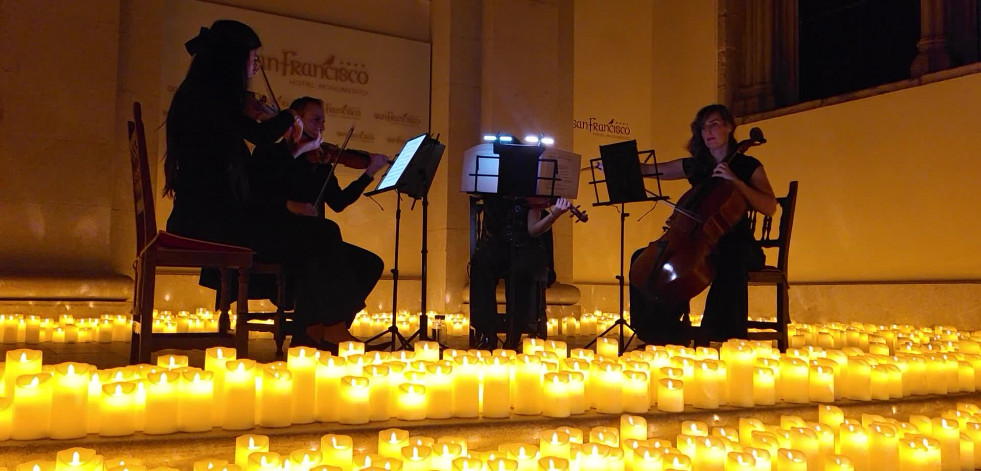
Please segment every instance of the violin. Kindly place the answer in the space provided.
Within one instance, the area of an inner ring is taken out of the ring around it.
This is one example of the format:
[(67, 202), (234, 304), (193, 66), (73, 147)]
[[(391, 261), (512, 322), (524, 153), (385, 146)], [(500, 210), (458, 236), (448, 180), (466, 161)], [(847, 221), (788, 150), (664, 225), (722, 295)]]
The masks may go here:
[[(307, 161), (317, 164), (325, 164), (330, 163), (339, 165), (354, 169), (362, 170), (367, 168), (371, 161), (371, 152), (348, 148), (341, 151), (338, 145), (330, 143), (322, 142), (319, 148), (306, 152), (303, 156)], [(392, 161), (388, 160), (387, 164), (391, 165)], [(306, 137), (313, 137), (305, 133)]]
[[(650, 243), (634, 261), (630, 267), (629, 282), (651, 299), (669, 303), (687, 302), (707, 287), (715, 277), (716, 266), (713, 257), (718, 240), (740, 221), (748, 207), (747, 201), (731, 181), (717, 177), (710, 177), (688, 191), (680, 198), (667, 222), (664, 234), (657, 240)], [(750, 148), (767, 142), (759, 128), (753, 128), (750, 132), (750, 138), (739, 142), (734, 150), (721, 161), (726, 162)]]
[(244, 113), (251, 118), (260, 122), (273, 118), (280, 112), (279, 107), (274, 104), (268, 103), (268, 98), (264, 95), (259, 94), (248, 90), (245, 98)]
[[(528, 201), (531, 208), (541, 210), (547, 208), (556, 203), (556, 198), (527, 198)], [(588, 222), (588, 216), (585, 211), (579, 209), (580, 205), (570, 205), (569, 211), (570, 213), (570, 217), (576, 218), (576, 222)]]

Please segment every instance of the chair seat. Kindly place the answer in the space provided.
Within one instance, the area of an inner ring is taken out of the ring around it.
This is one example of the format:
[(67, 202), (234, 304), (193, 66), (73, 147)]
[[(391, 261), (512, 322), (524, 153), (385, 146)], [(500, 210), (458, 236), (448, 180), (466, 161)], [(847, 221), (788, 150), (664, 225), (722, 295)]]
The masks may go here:
[(783, 283), (786, 281), (783, 273), (776, 267), (767, 265), (761, 269), (748, 272), (748, 280), (750, 284), (774, 284)]
[(190, 267), (217, 267), (222, 266), (236, 268), (248, 268), (252, 266), (252, 260), (253, 252), (251, 248), (218, 243), (184, 237), (163, 231), (159, 231), (149, 242), (140, 255), (142, 257), (152, 253), (154, 258), (159, 265)]

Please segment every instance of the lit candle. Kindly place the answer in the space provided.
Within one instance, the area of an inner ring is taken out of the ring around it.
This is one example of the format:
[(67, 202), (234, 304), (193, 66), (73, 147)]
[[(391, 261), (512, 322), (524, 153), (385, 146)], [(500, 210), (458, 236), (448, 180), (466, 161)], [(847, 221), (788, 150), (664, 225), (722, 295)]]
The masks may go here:
[(726, 372), (727, 398), (730, 405), (742, 407), (751, 407), (755, 404), (754, 385), (754, 352), (752, 347), (742, 342), (729, 341), (723, 344), (719, 355), (726, 363)]
[(664, 378), (659, 380), (657, 409), (661, 411), (670, 412), (682, 412), (684, 409), (684, 388), (683, 381), (678, 379)]
[(33, 375), (42, 373), (42, 352), (38, 350), (20, 349), (6, 351), (6, 360), (3, 375), (4, 397), (12, 397), (17, 378), (22, 375)]
[(596, 338), (596, 354), (599, 356), (604, 356), (614, 358), (619, 357), (619, 345), (616, 339), (605, 337)]
[(958, 471), (960, 468), (960, 434), (958, 421), (940, 417), (938, 418), (933, 418), (933, 425), (932, 430), (928, 435), (940, 443), (941, 461), (941, 469), (944, 471)]
[[(823, 463), (822, 463), (824, 471), (854, 471), (854, 466), (850, 458), (846, 456), (832, 454), (823, 456)], [(882, 468), (885, 469), (898, 469), (896, 468)]]
[(713, 360), (695, 361), (694, 366), (693, 384), (690, 389), (693, 397), (691, 399), (692, 405), (697, 408), (708, 409), (715, 409), (719, 407), (720, 401), (720, 388), (726, 385), (721, 384), (718, 375), (719, 363)]
[(439, 360), (439, 343), (432, 341), (417, 341), (414, 345), (415, 358), (421, 360), (435, 362)]
[(797, 450), (780, 448), (777, 453), (776, 466), (776, 471), (808, 471), (806, 456), (801, 452)]
[(743, 447), (743, 452), (750, 454), (754, 458), (756, 466), (754, 471), (771, 471), (772, 469), (771, 453), (764, 449), (752, 447)]
[(178, 392), (181, 374), (173, 370), (150, 373), (146, 386), (146, 401), (145, 410), (146, 418), (143, 432), (149, 434), (166, 434), (176, 432), (178, 428), (179, 407)]
[(614, 414), (619, 414), (623, 412), (623, 368), (620, 364), (609, 362), (599, 362), (597, 365), (597, 370), (596, 407), (597, 413)]
[(514, 401), (513, 408), (515, 414), (528, 415), (540, 415), (542, 411), (542, 385), (544, 372), (540, 357), (522, 354), (516, 357), (516, 365), (514, 391)]
[(808, 397), (811, 402), (834, 402), (835, 394), (834, 373), (832, 368), (813, 364), (809, 366), (809, 388)]
[(855, 471), (868, 471), (869, 467), (869, 459), (868, 436), (861, 424), (846, 422), (839, 427), (839, 454), (847, 456), (852, 459)]
[(399, 386), (397, 417), (402, 420), (422, 420), (426, 418), (427, 405), (426, 402), (426, 386), (408, 383)]
[(874, 456), (878, 467), (882, 469), (899, 469), (898, 444), (898, 436), (895, 428), (890, 425), (881, 423), (873, 423), (868, 429), (869, 456)]
[(278, 368), (274, 365), (267, 365), (261, 369), (261, 373), (257, 383), (258, 394), (255, 400), (256, 404), (256, 423), (260, 426), (273, 428), (291, 426), (292, 406), (292, 394), (293, 378), (291, 371)]
[(97, 471), (102, 469), (103, 462), (103, 458), (92, 449), (75, 447), (64, 450), (58, 451), (56, 455), (55, 466), (55, 471)]
[(99, 436), (120, 436), (133, 434), (136, 429), (136, 393), (137, 387), (136, 382), (129, 381), (106, 384), (102, 386), (102, 396), (99, 409)]
[(619, 436), (619, 432), (617, 428), (604, 426), (597, 426), (590, 429), (588, 439), (588, 443), (600, 443), (608, 446), (612, 448), (620, 446)]
[(724, 471), (752, 471), (756, 470), (756, 460), (754, 456), (748, 453), (742, 452), (730, 452), (726, 454)]
[(286, 471), (306, 471), (321, 464), (323, 460), (322, 454), (318, 451), (307, 449), (299, 449), (290, 453), (288, 461), (286, 464)]
[(790, 447), (805, 454), (809, 469), (820, 469), (822, 459), (817, 434), (809, 428), (795, 427), (790, 429)]
[(463, 457), (458, 457), (452, 461), (452, 471), (484, 471), (484, 463), (479, 459)]
[(91, 372), (95, 369), (92, 365), (68, 362), (55, 365), (53, 369), (54, 384), (51, 405), (51, 425), (48, 437), (58, 439), (82, 438), (87, 434), (86, 425), (87, 415), (88, 385)]
[(502, 445), (503, 451), (505, 451), (507, 458), (517, 461), (521, 470), (528, 469), (532, 469), (540, 456), (539, 450), (536, 446), (524, 444), (511, 444), (509, 445)]
[(940, 443), (932, 438), (917, 434), (910, 434), (899, 440), (899, 471), (937, 471), (941, 469)]
[(226, 395), (225, 394), (225, 380), (226, 366), (227, 362), (236, 359), (236, 350), (224, 347), (213, 347), (205, 350), (204, 370), (212, 373), (212, 377), (214, 400), (214, 406), (211, 410), (212, 419), (211, 424), (219, 426), (224, 422)]
[(363, 424), (368, 423), (370, 414), (369, 393), (370, 387), (368, 378), (361, 376), (346, 376), (341, 379), (340, 386), (339, 416), (338, 421), (343, 424)]
[(788, 357), (784, 357), (780, 359), (780, 384), (778, 390), (781, 397), (784, 401), (794, 403), (807, 403), (809, 398), (808, 373), (808, 363), (800, 358)]
[(342, 377), (346, 375), (346, 362), (344, 358), (323, 355), (319, 357), (316, 369), (315, 408), (315, 417), (317, 421), (326, 422), (336, 422), (338, 418), (338, 409), (337, 405), (340, 399), (340, 382)]
[(214, 374), (209, 371), (186, 370), (181, 373), (179, 388), (180, 394), (178, 404), (178, 412), (177, 416), (178, 430), (186, 432), (199, 432), (210, 431), (213, 426), (212, 408), (215, 404), (214, 395)]
[(353, 441), (351, 437), (346, 435), (327, 434), (321, 437), (320, 446), (320, 450), (323, 456), (323, 464), (337, 467), (344, 471), (351, 471), (353, 466)]
[(402, 462), (404, 471), (430, 471), (432, 449), (428, 446), (409, 445), (401, 450)]
[(295, 424), (304, 424), (313, 422), (315, 413), (316, 371), (318, 356), (318, 350), (305, 347), (290, 347), (287, 352), (287, 364), (292, 376), (292, 407), (291, 422)]
[[(449, 365), (432, 364), (426, 366), (425, 390), (426, 418), (443, 419), (452, 417), (452, 399), (453, 395), (452, 380), (452, 374), (453, 368)], [(485, 375), (485, 382), (488, 380)]]
[(35, 440), (48, 436), (52, 410), (53, 384), (54, 382), (50, 373), (39, 373), (37, 374), (24, 374), (17, 377), (13, 386), (13, 395), (12, 416), (10, 434), (11, 438), (19, 440)]
[(483, 397), (481, 401), (481, 413), (484, 417), (493, 418), (511, 417), (511, 372), (508, 365), (513, 364), (511, 360), (497, 356), (484, 359), (484, 380)]
[(340, 357), (345, 358), (354, 355), (363, 355), (365, 352), (365, 344), (361, 342), (349, 341), (339, 343), (338, 351)]
[(549, 431), (544, 431), (539, 441), (539, 448), (541, 457), (556, 457), (565, 459), (569, 459), (571, 451), (571, 445), (570, 436), (566, 433), (551, 430)]
[(160, 355), (157, 359), (157, 365), (171, 370), (188, 367), (189, 363), (189, 360), (187, 356), (183, 355), (175, 355), (171, 354), (169, 355)]
[(269, 451), (269, 441), (268, 436), (251, 434), (246, 434), (236, 438), (235, 445), (235, 464), (243, 469), (247, 466), (249, 457), (252, 453)]
[(650, 392), (648, 373), (643, 371), (628, 370), (623, 372), (622, 376), (623, 386), (622, 408), (624, 412), (635, 413), (645, 413), (649, 411), (651, 403), (649, 394)]
[(464, 456), (464, 448), (460, 444), (452, 443), (438, 442), (432, 448), (431, 463), (432, 469), (452, 469), (454, 460)]
[(282, 458), (278, 453), (270, 452), (254, 452), (249, 455), (245, 469), (245, 471), (277, 471), (283, 469), (283, 463)]
[(388, 365), (376, 365), (372, 364), (364, 367), (363, 374), (368, 380), (369, 388), (369, 415), (368, 417), (370, 421), (381, 421), (388, 420), (391, 416), (390, 410), (398, 404), (398, 386), (404, 382), (396, 378), (390, 377), (390, 369)]
[(568, 373), (546, 373), (544, 379), (544, 398), (542, 415), (549, 417), (563, 418), (570, 416), (569, 377)]
[(607, 458), (610, 453), (610, 447), (600, 443), (587, 443), (582, 446), (582, 453), (580, 464), (581, 471), (604, 471), (608, 469)]
[(480, 360), (476, 357), (471, 355), (461, 355), (454, 359), (452, 386), (452, 413), (454, 417), (467, 418), (473, 418), (479, 416), (479, 396), (480, 392), (479, 367)]
[[(242, 430), (251, 428), (255, 425), (256, 413), (256, 361), (246, 359), (228, 361), (225, 366), (225, 393), (226, 401), (224, 419), (221, 427), (226, 430)], [(247, 463), (235, 463), (244, 468)]]
[(624, 415), (620, 419), (619, 433), (621, 440), (631, 439), (640, 440), (646, 440), (648, 437), (648, 425), (646, 419), (638, 416)]
[(18, 471), (55, 471), (56, 462), (52, 461), (34, 460), (18, 464), (15, 470)]
[(41, 321), (39, 317), (34, 315), (31, 315), (26, 318), (24, 333), (25, 331), (24, 340), (26, 344), (32, 345), (40, 343), (41, 327)]

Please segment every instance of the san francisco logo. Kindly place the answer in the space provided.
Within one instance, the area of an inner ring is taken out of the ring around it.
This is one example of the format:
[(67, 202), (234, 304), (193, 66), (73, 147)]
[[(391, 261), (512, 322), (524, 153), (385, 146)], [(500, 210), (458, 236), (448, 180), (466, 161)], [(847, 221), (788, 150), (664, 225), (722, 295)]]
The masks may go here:
[(397, 125), (408, 126), (414, 127), (419, 126), (421, 122), (421, 118), (420, 116), (407, 113), (400, 114), (390, 111), (385, 112), (376, 112), (372, 115), (374, 119)]
[(628, 122), (618, 122), (615, 118), (611, 119), (607, 122), (599, 122), (595, 117), (591, 117), (586, 120), (573, 120), (574, 129), (579, 130), (585, 130), (592, 134), (604, 135), (614, 137), (629, 136), (631, 132)]
[(284, 50), (281, 57), (265, 56), (260, 56), (261, 65), (267, 72), (278, 74), (284, 77), (303, 77), (361, 85), (367, 85), (370, 80), (370, 76), (365, 64), (354, 61), (339, 60), (335, 55), (331, 55), (321, 62), (312, 62), (300, 60), (296, 51)]
[(345, 104), (341, 105), (327, 102), (329, 103), (325, 103), (325, 110), (327, 115), (335, 117), (345, 118), (360, 119), (362, 114), (360, 107)]

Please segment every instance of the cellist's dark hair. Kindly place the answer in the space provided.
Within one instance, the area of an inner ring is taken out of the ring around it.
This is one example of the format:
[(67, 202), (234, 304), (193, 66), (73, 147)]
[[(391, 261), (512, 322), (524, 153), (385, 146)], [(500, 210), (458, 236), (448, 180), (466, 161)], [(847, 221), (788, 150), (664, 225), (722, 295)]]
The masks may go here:
[[(198, 35), (185, 43), (185, 49), (193, 57), (187, 73), (177, 92), (168, 112), (167, 122), (172, 123), (175, 117), (173, 112), (185, 103), (177, 103), (178, 100), (208, 100), (208, 106), (219, 108), (222, 114), (229, 114), (230, 110), (243, 110), (249, 80), (246, 69), (250, 52), (260, 47), (261, 42), (258, 36), (250, 26), (234, 20), (217, 20), (208, 28), (202, 26)], [(172, 158), (168, 152), (164, 161), (165, 175), (164, 196), (173, 196), (178, 173), (176, 157)], [(170, 125), (168, 127), (168, 150), (171, 146)]]
[(704, 123), (713, 113), (718, 113), (722, 119), (732, 127), (732, 131), (729, 135), (729, 148), (734, 149), (737, 143), (734, 137), (734, 132), (736, 128), (735, 120), (733, 115), (725, 105), (719, 104), (711, 104), (700, 109), (696, 114), (694, 119), (690, 125), (692, 135), (687, 145), (687, 149), (696, 160), (698, 168), (710, 171), (715, 165), (714, 159), (705, 144), (701, 134)]

